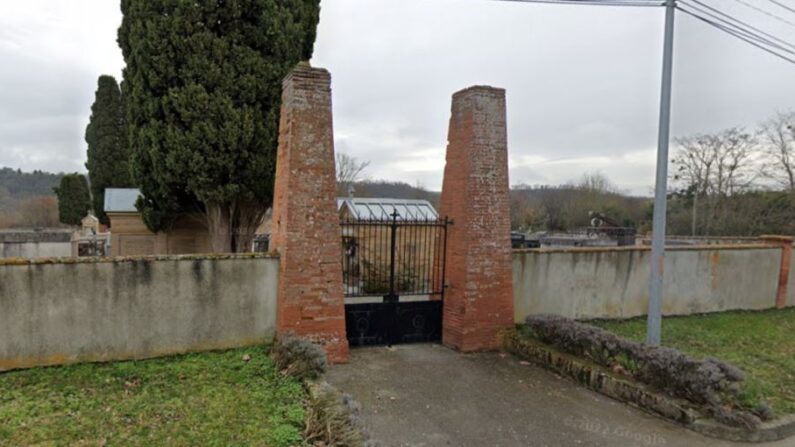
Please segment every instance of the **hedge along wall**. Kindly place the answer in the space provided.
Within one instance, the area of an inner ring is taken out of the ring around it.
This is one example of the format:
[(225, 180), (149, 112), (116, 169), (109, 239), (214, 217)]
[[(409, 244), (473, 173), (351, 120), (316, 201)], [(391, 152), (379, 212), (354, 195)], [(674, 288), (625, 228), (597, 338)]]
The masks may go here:
[(228, 348), (262, 342), (274, 336), (278, 258), (253, 255), (233, 256), (183, 256), (128, 258), (92, 258), (13, 260), (0, 260), (0, 371), (33, 366), (61, 364), (82, 361), (100, 361), (145, 358), (201, 350)]
[[(515, 322), (522, 322), (529, 314), (555, 314), (577, 319), (600, 318), (629, 318), (646, 314), (650, 273), (650, 250), (646, 247), (623, 247), (619, 248), (580, 248), (515, 250), (513, 260), (514, 304)], [(766, 309), (775, 307), (782, 251), (780, 247), (761, 244), (687, 247), (670, 247), (666, 252), (663, 305), (663, 315), (683, 315), (741, 309)], [(791, 296), (788, 305), (795, 305)], [(792, 295), (792, 284), (788, 289)]]

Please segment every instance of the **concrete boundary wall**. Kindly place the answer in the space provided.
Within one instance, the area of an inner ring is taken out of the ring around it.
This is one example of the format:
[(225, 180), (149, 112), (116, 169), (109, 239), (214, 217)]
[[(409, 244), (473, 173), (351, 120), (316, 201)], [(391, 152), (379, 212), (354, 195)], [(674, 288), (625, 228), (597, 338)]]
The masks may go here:
[[(557, 314), (577, 319), (598, 318), (627, 318), (645, 315), (647, 311), (650, 259), (650, 249), (646, 247), (622, 247), (618, 248), (573, 248), (517, 250), (513, 254), (514, 316), (515, 322), (521, 322), (529, 314)], [(765, 244), (745, 244), (741, 245), (672, 247), (667, 249), (666, 256), (663, 308), (664, 315), (681, 315), (743, 309), (759, 310), (776, 307), (782, 251), (780, 246)], [(791, 295), (788, 305), (795, 305)]]
[(0, 259), (17, 258), (25, 258), (71, 256), (72, 252), (72, 243), (68, 241), (66, 242), (24, 242), (20, 243), (10, 242), (0, 242)]
[(0, 230), (0, 259), (21, 257), (22, 258), (72, 256), (72, 246), (71, 242), (72, 234), (72, 230), (66, 229), (45, 229), (40, 231), (20, 229), (18, 230), (11, 229), (9, 230)]
[(0, 259), (0, 371), (26, 367), (88, 361), (102, 361), (146, 358), (202, 350), (228, 348), (263, 342), (273, 337), (276, 317), (276, 292), (279, 258), (258, 255), (208, 256), (170, 256), (127, 258)]

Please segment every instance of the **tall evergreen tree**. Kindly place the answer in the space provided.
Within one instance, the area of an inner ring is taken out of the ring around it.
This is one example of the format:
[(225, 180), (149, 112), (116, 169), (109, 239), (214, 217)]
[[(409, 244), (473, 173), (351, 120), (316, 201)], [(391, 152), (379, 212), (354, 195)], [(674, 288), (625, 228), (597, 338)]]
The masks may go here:
[(58, 200), (59, 219), (61, 223), (75, 226), (80, 225), (81, 221), (87, 214), (91, 207), (91, 201), (88, 182), (84, 175), (77, 173), (63, 175), (61, 179), (59, 186), (53, 189), (57, 196)]
[(197, 211), (205, 214), (215, 252), (248, 251), (255, 231), (272, 201), (282, 78), (299, 62), (311, 58), (319, 16), (319, 0), (121, 0), (123, 19), (118, 38), (126, 63), (122, 88), (126, 102), (133, 177), (143, 196), (137, 205), (150, 229), (155, 231), (167, 229), (178, 212)]
[(92, 112), (85, 134), (85, 139), (88, 144), (86, 167), (88, 171), (92, 196), (92, 202), (94, 213), (103, 224), (111, 224), (104, 211), (104, 192), (107, 187), (129, 187), (133, 185), (131, 178), (126, 130), (125, 113), (119, 86), (115, 78), (107, 75), (101, 75), (98, 80), (98, 86), (95, 96), (95, 100), (91, 108)]

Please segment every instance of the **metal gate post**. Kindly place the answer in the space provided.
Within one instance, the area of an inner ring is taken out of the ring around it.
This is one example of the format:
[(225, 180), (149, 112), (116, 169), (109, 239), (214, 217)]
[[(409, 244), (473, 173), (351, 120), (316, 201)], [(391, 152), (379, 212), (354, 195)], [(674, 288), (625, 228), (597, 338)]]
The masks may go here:
[(395, 268), (396, 254), (397, 220), (398, 214), (397, 210), (393, 210), (392, 217), (391, 231), (390, 266), (389, 293), (385, 298), (390, 302), (397, 302), (398, 298), (395, 287)]
[(443, 243), (443, 252), (441, 253), (442, 259), (442, 263), (441, 282), (440, 289), (442, 301), (444, 301), (445, 290), (447, 287), (445, 276), (446, 278), (446, 265), (448, 238), (448, 231), (449, 225), (453, 224), (453, 221), (447, 216), (445, 216), (443, 230), (444, 234)]
[(390, 261), (389, 292), (384, 298), (385, 304), (385, 310), (387, 313), (386, 337), (388, 345), (394, 344), (400, 341), (397, 336), (398, 332), (398, 317), (397, 315), (399, 298), (396, 291), (395, 282), (395, 269), (396, 253), (397, 231), (397, 218), (399, 215), (395, 208), (391, 216), (392, 218), (390, 240)]

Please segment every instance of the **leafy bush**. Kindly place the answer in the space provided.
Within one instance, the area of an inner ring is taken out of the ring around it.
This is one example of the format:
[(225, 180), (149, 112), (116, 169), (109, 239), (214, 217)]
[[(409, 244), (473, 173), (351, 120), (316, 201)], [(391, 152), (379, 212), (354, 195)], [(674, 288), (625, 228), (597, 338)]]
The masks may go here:
[(560, 316), (550, 315), (537, 315), (526, 318), (526, 327), (532, 337), (570, 354), (588, 358), (600, 365), (612, 368), (619, 366), (641, 382), (674, 396), (686, 399), (705, 408), (709, 413), (722, 422), (752, 426), (758, 425), (759, 419), (751, 413), (732, 411), (744, 376), (743, 372), (733, 366), (713, 358), (698, 360), (676, 350), (663, 347), (653, 347), (624, 339), (610, 332)]
[(316, 379), (322, 375), (327, 369), (328, 365), (324, 349), (306, 339), (291, 334), (287, 334), (278, 338), (271, 351), (271, 356), (275, 364), (279, 370), (300, 380), (309, 380)]

